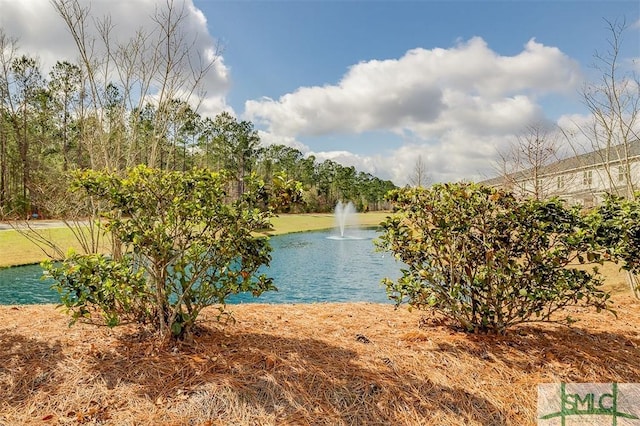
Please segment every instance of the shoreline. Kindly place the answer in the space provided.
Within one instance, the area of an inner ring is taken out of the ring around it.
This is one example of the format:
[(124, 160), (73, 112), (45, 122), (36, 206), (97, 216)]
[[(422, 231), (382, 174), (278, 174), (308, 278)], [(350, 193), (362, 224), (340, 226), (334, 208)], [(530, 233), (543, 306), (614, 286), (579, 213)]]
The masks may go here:
[[(334, 242), (340, 235), (336, 229), (318, 230), (268, 237), (257, 236), (261, 240), (268, 241), (273, 248), (270, 265), (261, 267), (257, 274), (265, 274), (273, 279), (279, 291), (270, 291), (257, 298), (243, 292), (229, 297), (225, 304), (231, 305), (263, 303), (276, 304), (329, 302), (377, 302), (385, 304), (391, 303), (381, 282), (386, 277), (397, 277), (399, 265), (392, 257), (374, 251), (373, 240), (379, 237), (379, 228), (365, 227), (361, 226), (345, 233), (349, 242), (338, 243)], [(8, 268), (0, 273), (0, 305), (56, 304), (61, 302), (58, 292), (49, 290), (49, 286), (55, 286), (56, 281), (48, 279), (42, 280), (43, 270), (39, 265)], [(350, 270), (349, 274), (342, 274), (342, 264), (361, 265)], [(340, 256), (331, 254), (340, 246)], [(335, 267), (336, 274), (326, 275), (326, 271), (334, 271)], [(308, 245), (306, 251), (295, 248)], [(354, 264), (349, 258), (359, 260)], [(318, 262), (314, 261), (323, 258), (327, 260)]]
[[(25, 266), (37, 264), (52, 257), (11, 226), (8, 221), (2, 221), (0, 225), (0, 270), (12, 267)], [(332, 229), (335, 225), (334, 213), (309, 213), (307, 214), (281, 214), (271, 219), (274, 229), (264, 232), (263, 235), (270, 236), (300, 232)], [(50, 220), (37, 220), (28, 222), (33, 231), (55, 241), (65, 252), (70, 248), (78, 248), (77, 241), (71, 232), (62, 221)], [(379, 212), (357, 213), (358, 222), (360, 226), (378, 226), (390, 213), (386, 211)], [(27, 225), (22, 228), (29, 232)]]

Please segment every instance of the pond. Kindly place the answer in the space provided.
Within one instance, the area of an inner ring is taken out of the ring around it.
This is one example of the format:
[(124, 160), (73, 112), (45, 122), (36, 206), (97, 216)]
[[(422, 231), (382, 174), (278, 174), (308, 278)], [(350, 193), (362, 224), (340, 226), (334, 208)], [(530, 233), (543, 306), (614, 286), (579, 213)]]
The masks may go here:
[[(271, 237), (272, 259), (270, 267), (265, 269), (265, 273), (274, 278), (278, 292), (267, 292), (258, 298), (245, 294), (236, 295), (229, 298), (228, 303), (302, 303), (325, 302), (365, 302), (390, 303), (380, 282), (385, 276), (394, 279), (400, 276), (400, 266), (389, 253), (379, 253), (374, 250), (373, 241), (378, 235), (375, 229), (353, 229), (344, 237), (340, 237), (333, 231), (306, 232)], [(37, 264), (0, 270), (0, 304), (26, 304), (59, 303), (58, 293), (50, 289), (51, 281), (41, 281), (42, 270)]]

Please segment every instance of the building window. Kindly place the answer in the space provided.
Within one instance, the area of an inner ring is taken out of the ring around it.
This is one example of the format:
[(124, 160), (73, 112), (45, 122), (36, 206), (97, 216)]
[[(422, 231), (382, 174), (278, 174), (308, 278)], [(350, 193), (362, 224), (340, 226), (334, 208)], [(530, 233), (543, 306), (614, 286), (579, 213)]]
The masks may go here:
[(562, 189), (566, 186), (565, 185), (564, 175), (559, 175), (561, 176), (557, 176), (557, 189)]
[(586, 186), (591, 186), (593, 181), (592, 178), (592, 170), (588, 170), (583, 172), (583, 185)]
[(625, 180), (626, 173), (625, 172), (625, 167), (621, 165), (619, 166), (618, 167), (618, 182), (624, 182)]

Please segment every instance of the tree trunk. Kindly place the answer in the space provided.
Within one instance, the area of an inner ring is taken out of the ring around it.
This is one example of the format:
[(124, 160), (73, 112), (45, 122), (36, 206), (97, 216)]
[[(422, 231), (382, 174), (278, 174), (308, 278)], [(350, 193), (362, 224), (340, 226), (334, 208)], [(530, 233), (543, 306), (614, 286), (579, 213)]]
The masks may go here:
[(3, 114), (0, 118), (0, 210), (6, 207), (7, 201), (7, 179), (6, 181), (7, 173), (7, 134), (6, 127)]

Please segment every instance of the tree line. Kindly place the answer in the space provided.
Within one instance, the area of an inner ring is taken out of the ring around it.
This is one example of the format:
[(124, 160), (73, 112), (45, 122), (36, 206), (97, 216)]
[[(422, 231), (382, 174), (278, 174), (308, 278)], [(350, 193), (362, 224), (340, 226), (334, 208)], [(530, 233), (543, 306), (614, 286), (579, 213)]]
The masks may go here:
[[(142, 108), (128, 109), (120, 87), (113, 82), (106, 86), (103, 118), (87, 112), (80, 67), (68, 62), (58, 62), (45, 79), (34, 58), (23, 55), (12, 59), (0, 77), (0, 206), (5, 216), (19, 216), (36, 211), (43, 215), (57, 215), (56, 196), (66, 187), (66, 171), (77, 169), (123, 171), (139, 164), (166, 170), (185, 171), (195, 167), (206, 168), (216, 171), (225, 170), (233, 175), (235, 184), (231, 192), (238, 195), (245, 191), (244, 182), (249, 175), (255, 174), (266, 182), (284, 178), (302, 183), (303, 203), (296, 208), (305, 211), (330, 211), (339, 200), (351, 200), (362, 210), (376, 210), (384, 207), (383, 199), (386, 192), (396, 187), (393, 183), (329, 160), (320, 162), (296, 149), (282, 145), (262, 146), (258, 133), (251, 122), (238, 120), (226, 111), (213, 118), (200, 116), (186, 101), (171, 99), (164, 105), (145, 104)], [(157, 129), (160, 114), (167, 114), (162, 132)]]
[(96, 41), (85, 36), (90, 14), (74, 0), (63, 0), (52, 2), (74, 36), (80, 54), (77, 63), (58, 61), (45, 76), (37, 58), (19, 52), (16, 41), (0, 30), (0, 219), (36, 215), (48, 217), (63, 216), (67, 202), (68, 171), (86, 169), (123, 172), (137, 165), (172, 171), (186, 171), (196, 167), (217, 171), (224, 170), (233, 176), (230, 195), (237, 198), (247, 190), (244, 182), (250, 176), (260, 178), (269, 185), (295, 185), (302, 194), (302, 202), (289, 207), (299, 211), (314, 212), (331, 211), (338, 200), (352, 200), (360, 211), (385, 208), (384, 195), (395, 187), (393, 183), (329, 160), (320, 162), (296, 149), (282, 145), (263, 146), (252, 122), (239, 120), (226, 111), (212, 118), (201, 116), (197, 108), (203, 78), (215, 63), (215, 58), (205, 63), (194, 64), (188, 53), (191, 46), (179, 31), (184, 11), (174, 10), (171, 2), (153, 18), (158, 27), (149, 34), (115, 45), (109, 39), (109, 21), (95, 20), (107, 53), (99, 54), (93, 47)]

